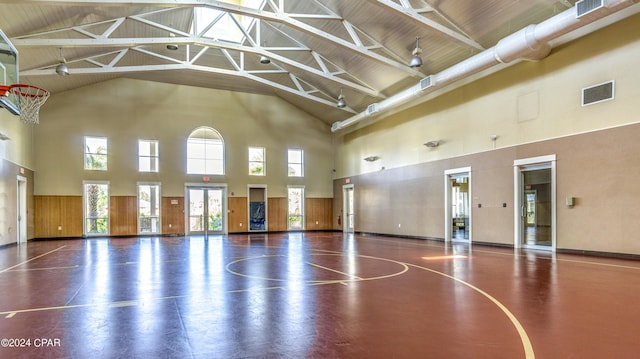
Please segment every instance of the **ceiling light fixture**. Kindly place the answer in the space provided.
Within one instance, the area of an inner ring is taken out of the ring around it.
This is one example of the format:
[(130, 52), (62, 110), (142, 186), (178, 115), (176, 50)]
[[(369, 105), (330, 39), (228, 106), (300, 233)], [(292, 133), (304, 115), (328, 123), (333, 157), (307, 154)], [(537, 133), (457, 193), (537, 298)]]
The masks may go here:
[(346, 101), (345, 101), (342, 89), (340, 90), (340, 94), (338, 98), (337, 107), (340, 108), (345, 108), (346, 106)]
[(270, 63), (270, 59), (267, 57), (263, 55), (261, 55), (260, 59), (260, 63), (263, 64), (268, 64)]
[(409, 63), (410, 68), (414, 68), (422, 66), (422, 60), (420, 56), (422, 52), (422, 50), (419, 46), (419, 37), (416, 37), (416, 46), (412, 53), (413, 57), (411, 59)]
[(367, 156), (369, 157), (365, 157), (364, 160), (368, 162), (373, 162), (378, 160), (380, 158), (377, 156)]
[(438, 140), (434, 140), (424, 143), (425, 146), (430, 148), (434, 148), (439, 146), (439, 144), (440, 144)]
[(63, 76), (69, 75), (69, 69), (66, 63), (66, 59), (62, 56), (62, 48), (60, 48), (60, 57), (59, 61), (60, 63), (56, 66), (56, 70), (55, 68), (57, 74)]
[[(179, 49), (179, 47), (178, 45), (174, 43), (169, 43), (171, 44), (167, 44), (166, 47), (168, 50), (175, 51)], [(169, 33), (169, 37), (171, 38), (175, 37), (175, 34), (173, 33)]]
[[(270, 63), (270, 59), (266, 56), (265, 55), (261, 55), (259, 60), (261, 64), (268, 64)], [(266, 45), (266, 41), (263, 45), (264, 48)]]

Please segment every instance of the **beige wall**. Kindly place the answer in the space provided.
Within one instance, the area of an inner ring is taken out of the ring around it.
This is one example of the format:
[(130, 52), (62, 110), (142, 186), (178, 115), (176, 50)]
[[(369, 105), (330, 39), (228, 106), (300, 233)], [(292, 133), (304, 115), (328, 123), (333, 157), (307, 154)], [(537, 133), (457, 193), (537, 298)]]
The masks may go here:
[[(210, 126), (219, 131), (225, 140), (226, 176), (210, 176), (209, 183), (227, 183), (230, 195), (247, 196), (247, 184), (267, 184), (269, 197), (286, 197), (286, 185), (304, 185), (307, 197), (332, 197), (333, 153), (329, 126), (319, 120), (275, 97), (237, 93), (126, 79), (119, 79), (53, 95), (41, 110), (41, 124), (35, 128), (36, 174), (35, 195), (82, 195), (82, 180), (110, 180), (111, 196), (136, 195), (136, 181), (161, 181), (163, 196), (183, 196), (185, 182), (203, 182), (202, 175), (186, 175), (186, 140), (192, 130), (200, 126)], [(108, 171), (83, 171), (83, 139), (85, 135), (108, 137), (109, 150)], [(157, 174), (137, 172), (137, 139), (159, 139), (160, 170)], [(261, 146), (267, 149), (267, 177), (248, 176), (247, 146)], [(286, 153), (288, 147), (303, 148), (305, 156), (305, 177), (301, 179), (287, 177)]]
[[(355, 130), (346, 129), (336, 134), (336, 174), (338, 178), (376, 171), (383, 167), (387, 169), (491, 150), (495, 146), (490, 135), (497, 135), (496, 147), (500, 148), (637, 122), (637, 102), (640, 97), (640, 72), (638, 68), (640, 53), (640, 15), (636, 15), (617, 24), (555, 49), (547, 58), (538, 62), (523, 62), (412, 108), (378, 121), (369, 126)], [(616, 101), (581, 107), (581, 88), (608, 81), (616, 81)], [(431, 140), (441, 140), (441, 146), (433, 150), (422, 145)], [(362, 159), (372, 155), (379, 156), (380, 160), (370, 163)]]
[[(636, 107), (640, 96), (640, 72), (638, 68), (640, 53), (640, 14), (620, 23), (553, 50), (552, 54), (542, 61), (521, 63), (420, 105), (361, 128), (336, 134), (336, 160), (337, 178), (334, 182), (334, 216), (339, 215), (342, 207), (341, 188), (348, 180), (354, 184), (356, 203), (356, 231), (426, 237), (444, 238), (444, 170), (468, 166), (472, 168), (473, 241), (509, 245), (514, 244), (514, 160), (553, 154), (557, 156), (557, 248), (564, 249), (635, 254), (640, 254), (640, 242), (634, 234), (640, 232), (640, 221), (630, 220), (632, 213), (640, 212), (640, 190), (627, 184), (640, 174), (640, 118)], [(581, 88), (615, 79), (615, 100), (585, 107), (581, 107)], [(563, 200), (569, 196), (577, 198), (576, 207), (566, 207)], [(441, 146), (431, 149), (422, 144), (430, 140), (441, 140)], [(371, 154), (381, 159), (370, 163), (362, 160)], [(495, 144), (490, 139), (491, 134), (499, 136)]]

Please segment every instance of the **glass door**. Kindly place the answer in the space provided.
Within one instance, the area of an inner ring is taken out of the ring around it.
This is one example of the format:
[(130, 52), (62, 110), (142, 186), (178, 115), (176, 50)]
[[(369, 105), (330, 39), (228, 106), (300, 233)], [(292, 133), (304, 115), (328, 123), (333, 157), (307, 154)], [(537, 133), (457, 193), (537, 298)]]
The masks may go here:
[(445, 241), (461, 241), (470, 242), (472, 239), (471, 230), (472, 232), (471, 189), (471, 167), (463, 167), (454, 169), (446, 170), (444, 178), (445, 182)]
[(513, 244), (517, 247), (555, 251), (556, 241), (556, 160), (555, 155), (537, 157), (517, 160), (514, 161), (514, 196), (515, 240)]
[(355, 228), (354, 221), (354, 206), (354, 184), (343, 186), (343, 205), (344, 223), (343, 232), (354, 233)]
[(223, 234), (225, 231), (226, 218), (225, 214), (225, 189), (213, 187), (187, 187), (188, 203), (188, 228), (189, 234)]

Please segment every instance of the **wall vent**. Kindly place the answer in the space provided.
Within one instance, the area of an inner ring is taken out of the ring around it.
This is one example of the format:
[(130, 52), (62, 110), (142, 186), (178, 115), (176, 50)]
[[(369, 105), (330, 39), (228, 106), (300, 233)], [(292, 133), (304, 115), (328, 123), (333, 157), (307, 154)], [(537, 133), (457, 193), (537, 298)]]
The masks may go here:
[(579, 18), (583, 16), (599, 9), (605, 6), (605, 0), (581, 0), (576, 3), (576, 17)]
[(424, 90), (432, 86), (433, 85), (432, 76), (427, 76), (429, 77), (426, 77), (421, 80), (420, 81), (420, 90)]
[(582, 89), (582, 106), (585, 106), (606, 101), (614, 99), (615, 84), (613, 80), (608, 82), (596, 85)]
[(367, 115), (370, 115), (375, 113), (378, 112), (378, 104), (376, 103), (372, 104), (371, 104), (368, 106), (366, 111)]

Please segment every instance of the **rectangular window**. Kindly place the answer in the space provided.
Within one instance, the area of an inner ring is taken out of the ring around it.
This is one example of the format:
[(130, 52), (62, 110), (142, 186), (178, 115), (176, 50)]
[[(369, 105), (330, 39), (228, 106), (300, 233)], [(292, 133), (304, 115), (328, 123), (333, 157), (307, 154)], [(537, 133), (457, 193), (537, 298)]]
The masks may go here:
[(139, 172), (158, 172), (159, 155), (158, 146), (158, 140), (139, 140), (138, 143), (139, 165)]
[(107, 170), (107, 155), (108, 153), (107, 138), (103, 137), (98, 137), (84, 136), (84, 170)]
[(288, 149), (288, 177), (304, 177), (303, 153), (303, 149)]
[(107, 235), (109, 232), (109, 182), (83, 182), (84, 208), (84, 233), (87, 235)]
[(298, 186), (288, 186), (288, 230), (304, 230), (304, 187)]
[(265, 176), (266, 172), (265, 171), (266, 166), (265, 155), (265, 148), (261, 147), (249, 147), (249, 156), (248, 160), (249, 166), (249, 175), (260, 176)]
[(155, 234), (161, 232), (160, 219), (161, 218), (160, 205), (161, 200), (160, 193), (160, 184), (156, 183), (138, 183), (138, 214), (139, 212), (138, 225), (140, 234)]

